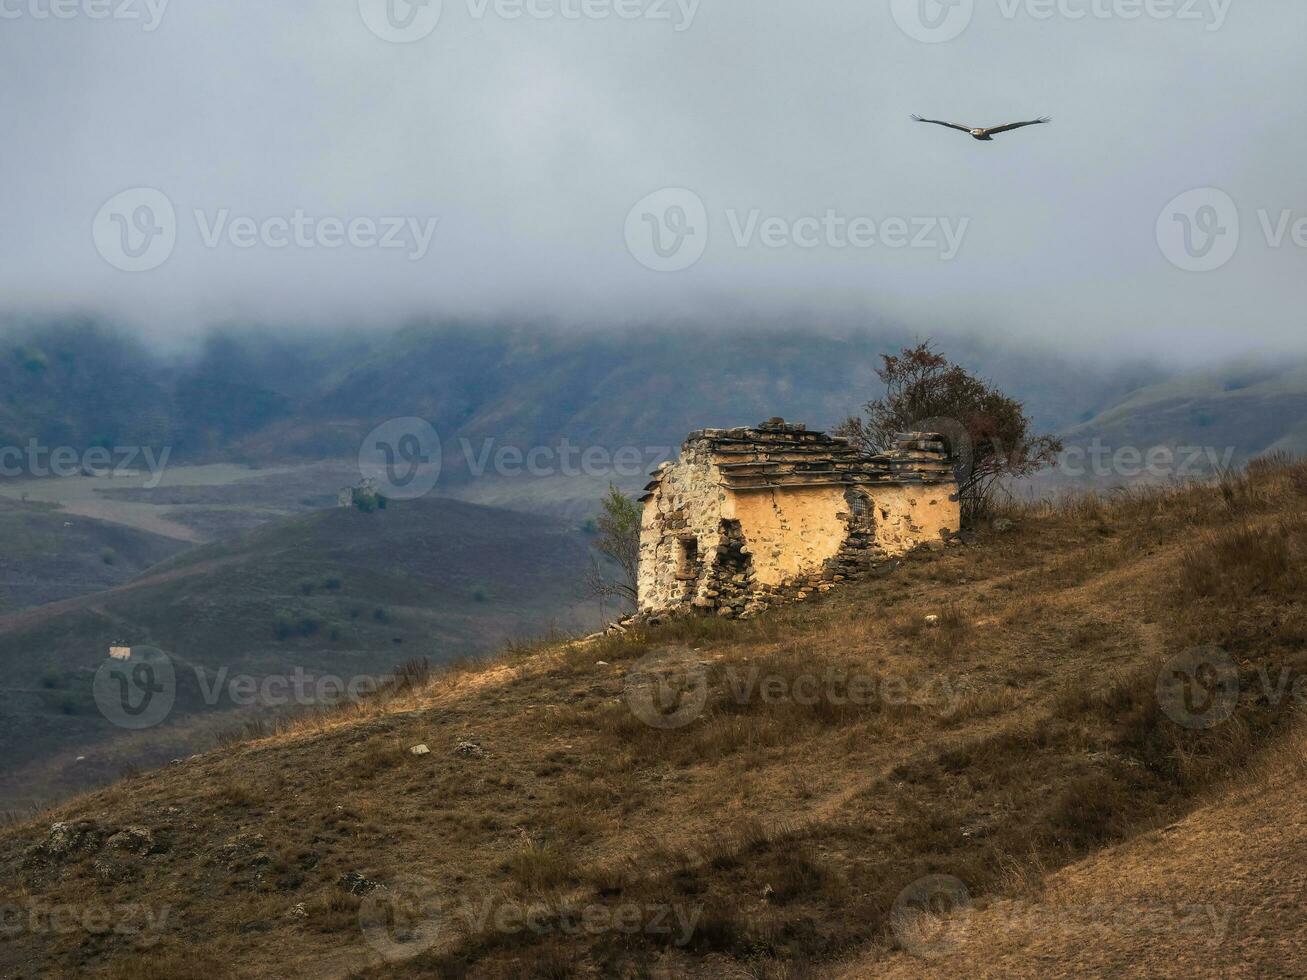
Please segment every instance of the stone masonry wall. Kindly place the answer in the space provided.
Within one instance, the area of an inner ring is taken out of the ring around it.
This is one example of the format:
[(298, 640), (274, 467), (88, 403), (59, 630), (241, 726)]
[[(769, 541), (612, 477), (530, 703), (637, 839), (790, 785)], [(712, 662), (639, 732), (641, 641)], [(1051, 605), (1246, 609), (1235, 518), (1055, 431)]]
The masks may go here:
[[(896, 467), (914, 472), (879, 478), (847, 463), (847, 444), (774, 420), (755, 430), (710, 430), (692, 435), (677, 462), (659, 467), (644, 499), (638, 588), (640, 611), (648, 613), (692, 608), (728, 617), (748, 617), (776, 603), (803, 599), (875, 572), (889, 557), (945, 539), (961, 528), (955, 482), (939, 478), (939, 464), (905, 450), (887, 458)], [(830, 444), (834, 463), (824, 463), (821, 453)], [(797, 455), (801, 468), (787, 469)], [(839, 465), (852, 476), (840, 476)]]
[[(710, 562), (720, 544), (722, 493), (713, 476), (714, 469), (707, 454), (690, 452), (684, 455), (678, 464), (664, 466), (660, 471), (662, 479), (656, 492), (645, 501), (642, 523), (638, 588), (640, 609), (667, 609), (692, 604), (706, 587), (705, 562)], [(691, 577), (685, 576), (680, 559), (681, 541), (695, 540), (697, 555)]]

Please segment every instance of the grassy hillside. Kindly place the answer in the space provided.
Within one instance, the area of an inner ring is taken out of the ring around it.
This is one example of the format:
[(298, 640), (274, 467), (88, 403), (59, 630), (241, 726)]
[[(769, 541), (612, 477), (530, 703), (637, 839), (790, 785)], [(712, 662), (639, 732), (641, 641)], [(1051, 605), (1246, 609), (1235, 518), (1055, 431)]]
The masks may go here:
[(0, 499), (0, 616), (33, 606), (117, 586), (135, 577), (146, 568), (178, 552), (186, 545), (173, 539), (98, 520), (65, 514), (55, 507)]
[(1300, 727), (1251, 765), (1201, 799), (1201, 804), (1180, 820), (1101, 851), (1047, 877), (1019, 895), (978, 903), (928, 923), (925, 931), (938, 953), (927, 960), (907, 954), (858, 965), (841, 974), (841, 980), (888, 977), (1021, 977), (1139, 975), (1160, 977), (1300, 975), (1307, 960), (1307, 939), (1301, 927), (1300, 909), (1307, 853), (1301, 785), (1307, 770), (1307, 739)]
[[(1277, 462), (1217, 486), (1171, 488), (1019, 510), (966, 546), (906, 560), (891, 574), (749, 622), (682, 619), (599, 643), (547, 645), (421, 679), (353, 709), (307, 717), (278, 731), (97, 792), (0, 833), (0, 901), (26, 910), (60, 904), (151, 911), (153, 926), (135, 930), (18, 931), (0, 950), (13, 976), (104, 974), (111, 977), (800, 977), (931, 968), (900, 913), (927, 875), (955, 878), (977, 903), (1033, 897), (1063, 869), (1180, 824), (1228, 778), (1288, 744), (1297, 698), (1268, 695), (1261, 677), (1296, 679), (1306, 667), (1307, 466)], [(1187, 902), (1202, 902), (1213, 868), (1166, 870), (1184, 848), (1134, 849), (1129, 882), (1172, 873)], [(1257, 963), (1262, 936), (1250, 930), (1225, 936), (1227, 963)], [(1057, 961), (1030, 961), (1008, 950), (1015, 974), (1057, 975)], [(1298, 947), (1267, 936), (1289, 973), (1307, 969)], [(1244, 902), (1260, 901), (1272, 887), (1254, 875), (1241, 876)], [(1225, 652), (1199, 664), (1174, 657), (1213, 646)], [(1281, 794), (1286, 820), (1303, 821), (1296, 796)]]
[(1274, 368), (1262, 366), (1234, 366), (1222, 371), (1201, 372), (1142, 387), (1099, 414), (1067, 430), (1066, 441), (1083, 444), (1097, 437), (1110, 445), (1231, 447), (1235, 465), (1260, 454), (1276, 451), (1300, 453), (1307, 449), (1307, 366), (1292, 364)]
[[(192, 550), (152, 567), (145, 575), (117, 588), (0, 618), (0, 667), (7, 681), (0, 693), (0, 745), (4, 748), (0, 795), (7, 808), (113, 778), (127, 765), (156, 764), (213, 744), (213, 727), (243, 705), (226, 691), (217, 699), (205, 694), (222, 672), (259, 678), (304, 672), (348, 679), (382, 673), (417, 657), (440, 663), (503, 645), (510, 639), (576, 626), (595, 611), (578, 608), (588, 547), (580, 533), (538, 517), (434, 498), (393, 504), (371, 514), (337, 508), (272, 523), (244, 536)], [(92, 678), (112, 645), (157, 647), (170, 657), (176, 673), (176, 705), (163, 725), (136, 735), (111, 726), (95, 704)]]

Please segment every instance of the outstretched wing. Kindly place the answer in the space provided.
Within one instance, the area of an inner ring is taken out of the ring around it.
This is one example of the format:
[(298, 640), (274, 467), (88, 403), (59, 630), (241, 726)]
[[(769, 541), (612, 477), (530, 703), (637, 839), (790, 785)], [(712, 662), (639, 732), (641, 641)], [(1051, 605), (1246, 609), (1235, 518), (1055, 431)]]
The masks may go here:
[(971, 127), (945, 121), (926, 119), (918, 115), (914, 114), (911, 119), (920, 122), (930, 123), (943, 126), (964, 132), (971, 133)]
[(1051, 117), (1042, 117), (1035, 120), (1013, 123), (986, 129), (984, 133), (991, 135), (1005, 132), (1029, 126), (1043, 124), (1051, 122)]

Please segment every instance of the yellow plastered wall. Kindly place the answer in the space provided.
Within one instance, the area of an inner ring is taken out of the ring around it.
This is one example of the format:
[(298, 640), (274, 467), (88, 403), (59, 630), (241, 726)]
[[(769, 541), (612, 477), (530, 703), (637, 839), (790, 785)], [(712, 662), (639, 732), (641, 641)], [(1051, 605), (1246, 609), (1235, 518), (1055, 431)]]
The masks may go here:
[(755, 579), (759, 585), (776, 586), (796, 576), (820, 570), (824, 562), (835, 556), (840, 549), (847, 531), (842, 515), (849, 511), (841, 487), (813, 487), (809, 488), (791, 488), (781, 491), (755, 491), (743, 493), (727, 493), (723, 508), (724, 518), (738, 520), (751, 554)]
[(874, 508), (877, 542), (888, 554), (901, 554), (924, 542), (941, 539), (941, 531), (957, 532), (961, 527), (960, 502), (951, 498), (956, 492), (956, 483), (935, 485), (882, 486), (873, 488), (871, 494)]

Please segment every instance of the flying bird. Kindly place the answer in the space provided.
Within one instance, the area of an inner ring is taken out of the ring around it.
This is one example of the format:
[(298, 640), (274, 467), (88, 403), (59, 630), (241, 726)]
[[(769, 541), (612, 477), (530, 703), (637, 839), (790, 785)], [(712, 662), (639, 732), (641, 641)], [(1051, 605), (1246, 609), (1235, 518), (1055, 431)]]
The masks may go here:
[(1052, 122), (1050, 117), (1042, 117), (1038, 119), (1029, 121), (1012, 123), (1004, 125), (986, 128), (974, 128), (967, 126), (939, 120), (926, 119), (914, 113), (912, 117), (915, 121), (936, 124), (964, 132), (969, 133), (974, 139), (982, 141), (992, 141), (993, 135), (1029, 126)]

